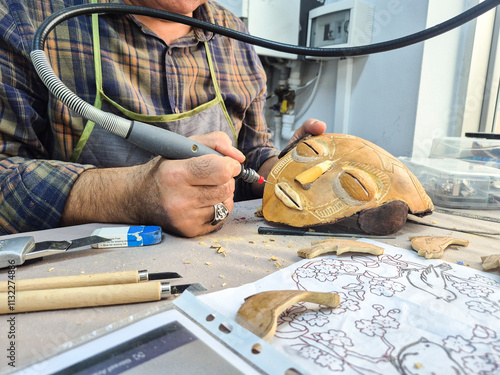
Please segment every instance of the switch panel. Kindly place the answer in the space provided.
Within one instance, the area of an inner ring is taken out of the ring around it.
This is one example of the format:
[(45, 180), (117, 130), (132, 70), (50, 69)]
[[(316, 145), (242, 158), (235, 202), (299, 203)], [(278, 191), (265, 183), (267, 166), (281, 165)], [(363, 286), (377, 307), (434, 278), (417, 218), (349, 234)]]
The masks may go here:
[(371, 37), (373, 25), (373, 7), (364, 1), (358, 0), (346, 0), (322, 6), (314, 9), (309, 12), (308, 32), (308, 46), (320, 48), (341, 48), (369, 44), (371, 41)]
[[(247, 24), (250, 34), (267, 39), (286, 44), (305, 46), (307, 41), (307, 26), (309, 11), (314, 8), (320, 7), (324, 4), (324, 0), (247, 0), (243, 2), (243, 19), (246, 19)], [(259, 55), (290, 59), (295, 59), (300, 58), (296, 55), (256, 46), (255, 49)]]

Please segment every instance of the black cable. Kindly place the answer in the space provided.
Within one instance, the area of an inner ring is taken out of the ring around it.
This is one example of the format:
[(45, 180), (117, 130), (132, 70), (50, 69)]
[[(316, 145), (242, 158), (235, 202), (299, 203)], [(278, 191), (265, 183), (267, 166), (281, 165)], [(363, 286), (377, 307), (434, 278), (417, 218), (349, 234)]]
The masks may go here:
[(388, 41), (362, 46), (343, 48), (316, 48), (290, 45), (264, 39), (185, 16), (156, 9), (119, 4), (83, 4), (66, 8), (54, 13), (41, 23), (36, 31), (33, 42), (33, 50), (43, 50), (46, 37), (50, 31), (63, 21), (77, 16), (98, 13), (129, 14), (135, 14), (153, 17), (181, 23), (213, 32), (244, 42), (287, 53), (317, 57), (350, 57), (383, 52), (400, 48), (421, 42), (444, 33), (462, 25), (472, 20), (486, 12), (500, 5), (500, 0), (485, 0), (479, 4), (460, 14), (440, 24), (410, 35)]

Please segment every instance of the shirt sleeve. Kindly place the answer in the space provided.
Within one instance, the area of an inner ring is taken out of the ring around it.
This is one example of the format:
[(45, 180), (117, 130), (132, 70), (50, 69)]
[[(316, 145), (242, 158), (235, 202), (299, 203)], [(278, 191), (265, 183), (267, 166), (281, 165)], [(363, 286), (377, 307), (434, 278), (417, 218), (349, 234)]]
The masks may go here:
[[(266, 101), (266, 89), (264, 86), (261, 92), (248, 109), (245, 116), (239, 136), (239, 147), (246, 157), (245, 164), (246, 168), (251, 168), (258, 171), (265, 161), (272, 157), (279, 155), (280, 151), (276, 148), (272, 139), (272, 132), (267, 126), (264, 115), (264, 108)], [(235, 200), (241, 200), (257, 198), (251, 191), (251, 185), (240, 181), (240, 185), (238, 190), (239, 194), (235, 196)]]
[[(237, 41), (232, 41), (234, 51), (235, 60), (241, 72), (245, 71), (246, 77), (241, 81), (246, 81), (248, 85), (254, 86), (247, 91), (242, 91), (238, 93), (241, 97), (245, 97), (256, 89), (256, 94), (250, 104), (244, 111), (244, 116), (238, 136), (238, 147), (246, 157), (245, 166), (258, 171), (265, 161), (272, 157), (279, 155), (280, 151), (275, 145), (272, 139), (273, 133), (267, 125), (265, 117), (265, 108), (267, 96), (267, 78), (260, 59), (252, 45)], [(235, 200), (253, 199), (258, 197), (251, 192), (251, 185), (240, 180), (238, 180), (237, 185)], [(244, 33), (249, 33), (243, 22), (235, 16), (226, 11), (226, 19), (222, 24), (226, 27), (232, 28)]]
[(66, 200), (72, 185), (81, 173), (90, 166), (83, 166), (57, 161), (48, 161), (32, 160), (20, 157), (12, 157), (0, 161), (0, 234), (4, 234), (52, 228), (58, 226), (63, 212)]
[(36, 75), (29, 57), (30, 42), (33, 31), (29, 25), (21, 25), (15, 22), (15, 13), (3, 8), (0, 12), (0, 235), (4, 234), (45, 229), (55, 227), (59, 224), (68, 194), (74, 182), (83, 171), (92, 167), (62, 162), (51, 161), (53, 157), (47, 149), (56, 137), (69, 137), (64, 134), (53, 134), (47, 114), (48, 91)]

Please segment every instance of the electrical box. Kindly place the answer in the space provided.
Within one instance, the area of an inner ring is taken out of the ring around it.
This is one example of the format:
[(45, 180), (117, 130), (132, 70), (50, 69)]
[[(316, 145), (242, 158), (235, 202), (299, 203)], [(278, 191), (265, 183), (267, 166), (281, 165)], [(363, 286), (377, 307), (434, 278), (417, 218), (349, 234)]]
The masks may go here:
[(309, 12), (307, 46), (319, 48), (342, 48), (370, 44), (373, 26), (373, 17), (374, 11), (371, 5), (361, 0), (345, 0), (313, 9)]
[[(252, 0), (247, 0), (243, 5), (243, 11), (242, 18), (246, 20), (248, 29), (251, 35), (286, 44), (306, 46), (307, 41), (307, 29), (308, 15), (310, 10), (323, 5), (325, 0)], [(255, 46), (256, 51), (259, 55), (290, 59), (297, 59), (298, 55), (273, 50), (265, 48), (259, 46)]]

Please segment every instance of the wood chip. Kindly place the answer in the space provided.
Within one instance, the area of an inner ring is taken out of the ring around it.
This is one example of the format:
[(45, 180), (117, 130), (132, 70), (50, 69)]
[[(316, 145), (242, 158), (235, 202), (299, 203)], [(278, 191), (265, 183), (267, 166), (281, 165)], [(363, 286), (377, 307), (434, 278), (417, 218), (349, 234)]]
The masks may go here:
[(500, 267), (500, 254), (491, 254), (493, 255), (485, 256), (481, 257), (482, 265), (485, 270), (489, 270), (494, 269)]
[(270, 261), (276, 261), (279, 259), (275, 256), (272, 256), (270, 259)]
[[(412, 236), (414, 237), (409, 237), (413, 250), (417, 251), (419, 256), (424, 257), (427, 259), (439, 258), (443, 255), (444, 251), (448, 246), (453, 245), (468, 246), (470, 241), (457, 238), (445, 236)], [(454, 247), (455, 250), (459, 248)]]
[(227, 256), (226, 252), (224, 248), (221, 248), (217, 250), (217, 253), (223, 254), (225, 258)]
[(348, 252), (366, 253), (374, 255), (380, 255), (384, 253), (384, 248), (374, 245), (353, 240), (337, 239), (326, 239), (328, 240), (312, 241), (312, 247), (303, 249), (298, 251), (299, 257), (310, 259), (327, 253), (334, 252), (338, 255)]

